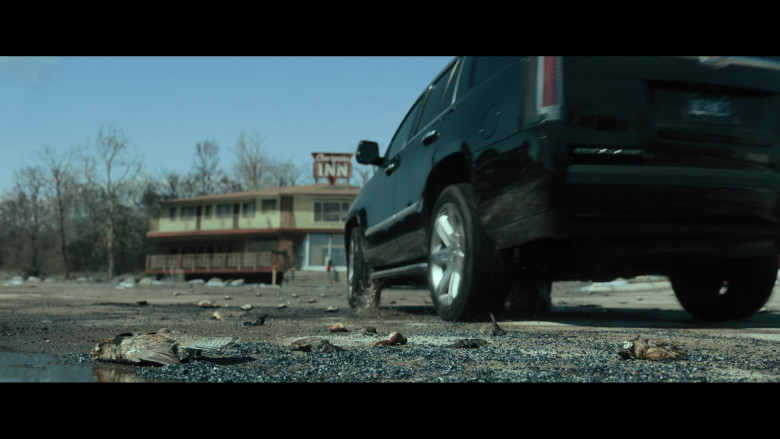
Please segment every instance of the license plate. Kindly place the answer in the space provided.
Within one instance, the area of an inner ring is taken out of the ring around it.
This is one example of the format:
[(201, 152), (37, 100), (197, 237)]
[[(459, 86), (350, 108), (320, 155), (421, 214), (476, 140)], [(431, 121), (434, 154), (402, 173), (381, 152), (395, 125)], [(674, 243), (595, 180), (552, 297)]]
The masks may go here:
[(702, 97), (696, 96), (689, 99), (686, 119), (697, 122), (729, 124), (738, 124), (739, 120), (738, 116), (734, 114), (731, 101), (728, 97)]

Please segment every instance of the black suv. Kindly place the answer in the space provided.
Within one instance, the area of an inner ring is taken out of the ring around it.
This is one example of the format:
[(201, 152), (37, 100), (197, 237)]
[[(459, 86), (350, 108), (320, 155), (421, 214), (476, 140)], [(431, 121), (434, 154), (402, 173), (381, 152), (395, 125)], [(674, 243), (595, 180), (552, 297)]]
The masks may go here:
[(780, 61), (772, 57), (456, 57), (423, 92), (405, 117), (382, 157), (376, 142), (360, 141), (356, 161), (376, 166), (376, 171), (352, 205), (345, 230), (348, 265), (349, 301), (351, 306), (377, 305), (382, 287), (401, 284), (428, 285), (436, 312), (445, 320), (485, 319), (489, 313), (512, 309), (531, 312), (550, 310), (550, 288), (553, 280), (604, 280), (648, 274), (668, 275), (678, 300), (689, 313), (701, 319), (718, 320), (748, 317), (768, 301), (777, 279), (780, 232)]

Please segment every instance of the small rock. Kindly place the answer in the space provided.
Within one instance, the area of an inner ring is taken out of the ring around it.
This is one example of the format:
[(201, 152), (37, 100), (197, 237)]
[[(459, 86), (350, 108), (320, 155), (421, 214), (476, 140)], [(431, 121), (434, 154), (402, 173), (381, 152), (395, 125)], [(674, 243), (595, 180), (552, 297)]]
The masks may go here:
[(473, 349), (478, 348), (487, 344), (486, 340), (478, 339), (461, 339), (451, 345), (446, 346), (449, 348), (460, 348)]
[(210, 318), (214, 320), (224, 320), (224, 317), (217, 311), (215, 311), (211, 316)]
[(213, 301), (209, 300), (203, 300), (199, 302), (198, 302), (197, 306), (207, 308), (212, 308), (219, 307)]
[(259, 318), (253, 321), (249, 322), (245, 322), (244, 321), (243, 326), (260, 326), (264, 324), (265, 320), (268, 316), (268, 314), (264, 314)]
[(247, 311), (252, 309), (252, 305), (250, 304), (246, 304), (240, 307), (243, 310)]
[(308, 303), (314, 303), (318, 301), (315, 299), (309, 299), (305, 301)]
[(299, 297), (299, 294), (295, 293), (292, 293), (291, 296), (296, 298)]
[(277, 305), (276, 308), (279, 309), (287, 308), (287, 305), (283, 303), (281, 303)]
[(326, 311), (324, 312), (336, 312), (340, 309), (339, 308), (334, 306), (330, 306), (324, 310)]
[(179, 295), (181, 293), (177, 292), (174, 292), (173, 295), (173, 297), (175, 297)]
[(227, 295), (225, 297), (224, 295), (224, 300), (231, 300), (232, 298), (231, 296)]
[(377, 333), (377, 329), (374, 327), (369, 327), (371, 326), (363, 328), (363, 334), (366, 335), (376, 335)]
[(323, 352), (328, 353), (338, 351), (343, 351), (343, 348), (337, 346), (332, 344), (327, 340), (314, 337), (297, 340), (290, 345), (289, 349), (294, 351), (311, 352)]
[(148, 302), (144, 300), (140, 301), (137, 301), (137, 304), (140, 306), (148, 305)]
[(334, 324), (330, 329), (330, 332), (347, 332), (348, 330), (344, 324), (339, 322), (339, 323)]

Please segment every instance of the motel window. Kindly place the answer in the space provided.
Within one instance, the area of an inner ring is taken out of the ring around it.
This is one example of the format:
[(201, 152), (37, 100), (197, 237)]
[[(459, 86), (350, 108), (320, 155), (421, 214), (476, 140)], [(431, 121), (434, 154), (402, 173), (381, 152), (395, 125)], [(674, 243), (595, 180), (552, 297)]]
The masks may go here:
[(336, 201), (318, 201), (314, 203), (314, 222), (336, 222), (345, 221), (349, 207), (349, 203)]
[(276, 210), (276, 199), (265, 199), (261, 201), (261, 212), (264, 213), (272, 212)]
[(227, 217), (232, 216), (232, 212), (233, 206), (232, 204), (219, 204), (218, 203), (216, 212), (218, 217)]
[(247, 203), (243, 203), (242, 208), (242, 216), (246, 218), (250, 218), (255, 216), (256, 203), (254, 202), (249, 202)]
[(177, 207), (171, 207), (169, 212), (169, 219), (172, 221), (176, 221)]
[(211, 216), (212, 209), (212, 205), (205, 205), (204, 208), (203, 213), (203, 217), (206, 218), (210, 218)]
[(180, 208), (180, 216), (182, 220), (189, 220), (195, 217), (195, 206), (184, 206)]

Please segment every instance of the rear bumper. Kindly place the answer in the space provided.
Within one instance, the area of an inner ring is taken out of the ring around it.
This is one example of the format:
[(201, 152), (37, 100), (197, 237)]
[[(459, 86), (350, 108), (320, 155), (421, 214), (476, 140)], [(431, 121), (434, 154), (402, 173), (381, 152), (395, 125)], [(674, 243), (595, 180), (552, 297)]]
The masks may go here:
[(739, 242), (762, 240), (780, 241), (780, 176), (772, 173), (737, 170), (647, 166), (572, 165), (565, 175), (554, 177), (550, 175), (530, 183), (512, 186), (481, 204), (483, 226), (497, 248), (503, 249), (542, 239), (575, 239), (624, 240), (633, 238), (650, 242), (654, 239), (678, 240), (683, 247), (693, 242)]

